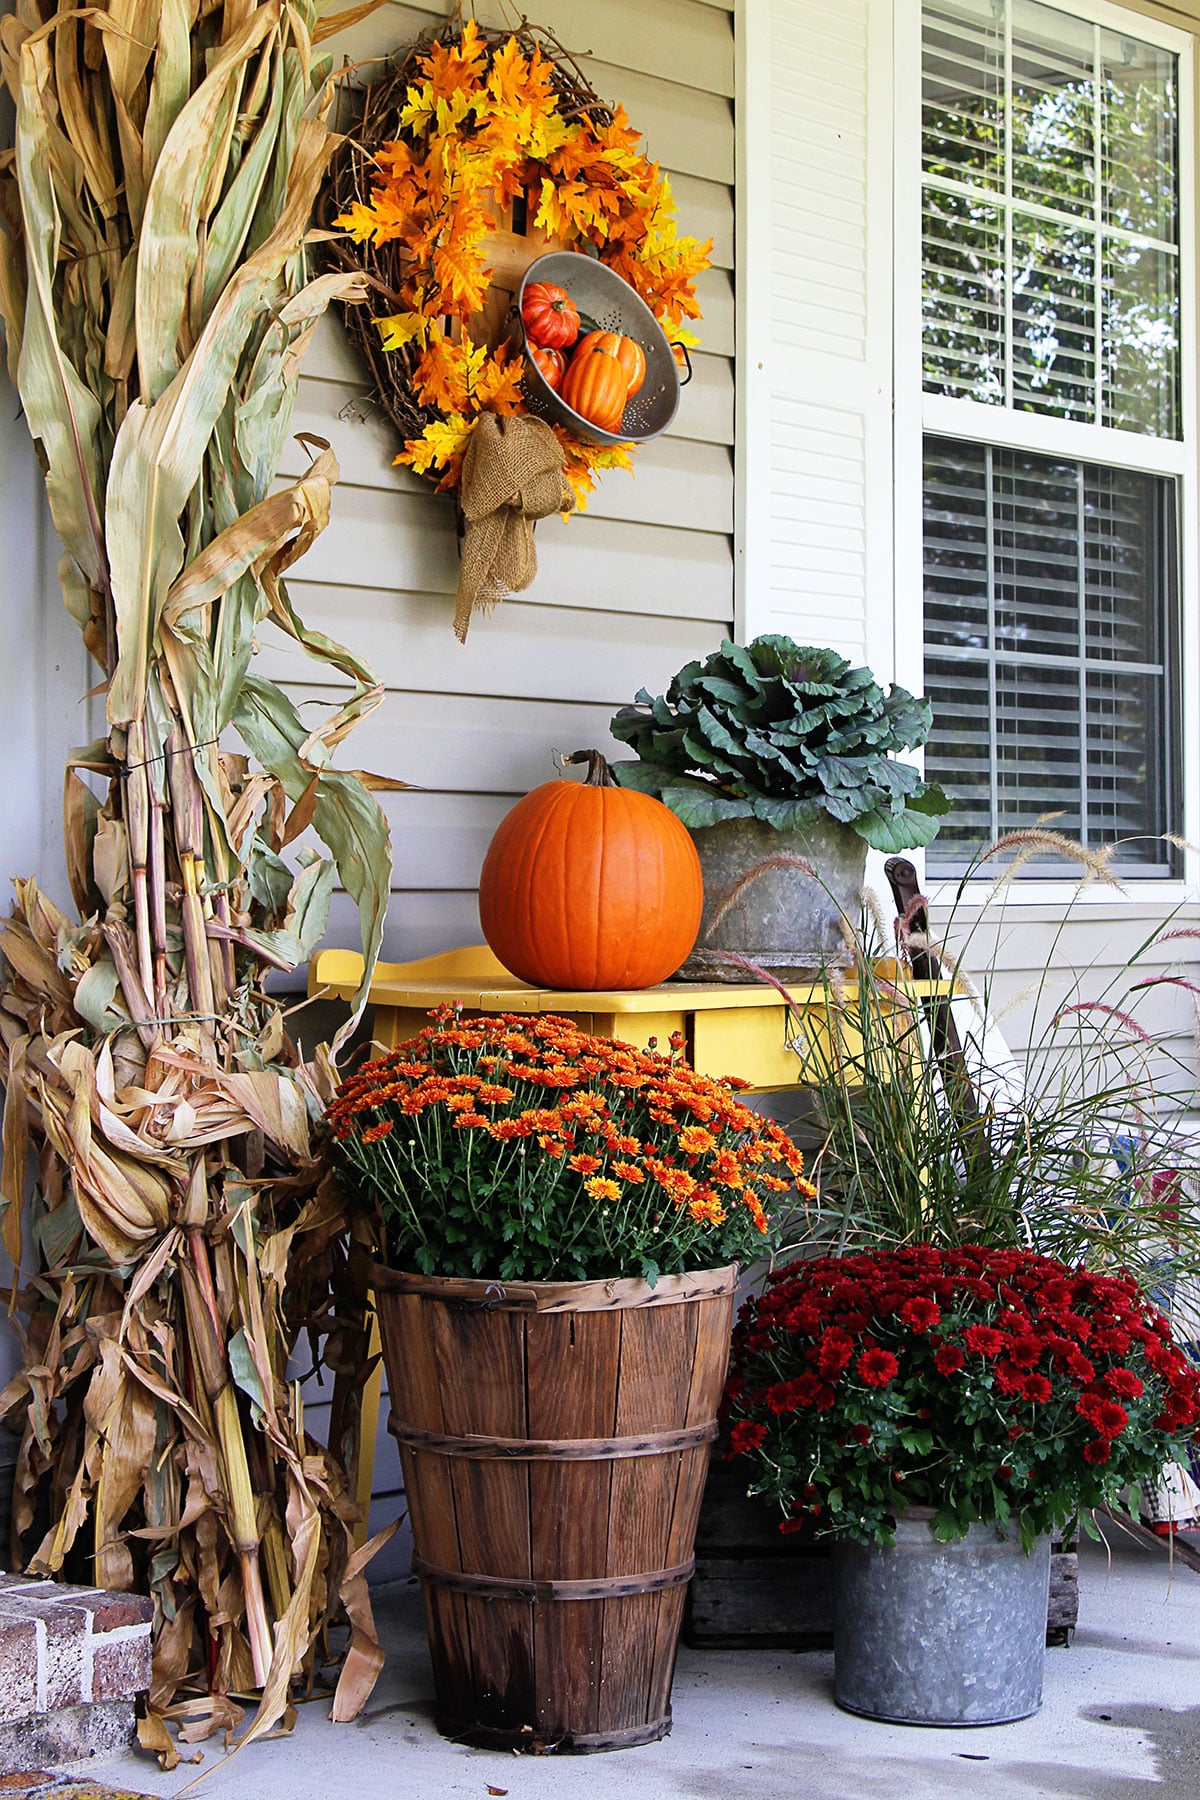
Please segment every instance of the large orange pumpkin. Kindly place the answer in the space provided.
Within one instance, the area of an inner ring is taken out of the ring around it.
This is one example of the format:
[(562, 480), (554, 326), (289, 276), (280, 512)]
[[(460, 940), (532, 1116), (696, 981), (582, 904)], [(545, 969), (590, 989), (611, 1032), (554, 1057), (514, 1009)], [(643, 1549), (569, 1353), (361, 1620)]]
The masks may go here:
[(600, 754), (590, 750), (568, 760), (588, 762), (587, 782), (555, 781), (539, 787), (517, 803), (497, 829), (484, 861), (479, 892), (480, 919), (487, 942), (506, 969), (532, 985), (571, 991), (643, 988), (663, 981), (680, 966), (693, 946), (701, 918), (703, 895), (699, 858), (686, 828), (661, 802), (649, 795), (617, 786)]
[(591, 423), (611, 433), (619, 433), (629, 392), (628, 373), (611, 350), (593, 341), (586, 350), (576, 351), (569, 363), (559, 391), (566, 404)]

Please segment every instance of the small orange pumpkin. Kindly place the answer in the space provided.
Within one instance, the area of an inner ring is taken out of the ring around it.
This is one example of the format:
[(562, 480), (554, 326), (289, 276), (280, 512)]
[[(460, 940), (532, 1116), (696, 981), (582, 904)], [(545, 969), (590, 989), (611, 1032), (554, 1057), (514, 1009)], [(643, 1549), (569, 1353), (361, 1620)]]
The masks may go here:
[(586, 750), (568, 759), (589, 764), (586, 782), (554, 781), (540, 786), (517, 803), (499, 825), (486, 855), (480, 881), (479, 908), (484, 937), (506, 969), (532, 985), (572, 991), (646, 988), (664, 980), (680, 966), (692, 948), (700, 924), (703, 894), (700, 861), (688, 831), (669, 809), (652, 796), (617, 786), (602, 755)]
[(580, 326), (578, 310), (564, 289), (553, 283), (532, 283), (525, 290), (521, 306), (522, 318), (528, 338), (540, 346), (564, 349), (574, 344), (578, 338)]
[(579, 338), (574, 354), (581, 355), (593, 346), (597, 346), (614, 356), (625, 370), (628, 377), (628, 398), (632, 398), (638, 393), (644, 382), (646, 373), (646, 359), (644, 349), (635, 339), (618, 333), (596, 330), (587, 333)]
[(605, 431), (619, 433), (629, 390), (628, 374), (613, 353), (597, 342), (571, 356), (560, 390), (562, 399), (579, 415)]
[(535, 365), (551, 389), (557, 392), (561, 385), (567, 364), (563, 352), (559, 349), (541, 346), (529, 341), (526, 346), (526, 353)]

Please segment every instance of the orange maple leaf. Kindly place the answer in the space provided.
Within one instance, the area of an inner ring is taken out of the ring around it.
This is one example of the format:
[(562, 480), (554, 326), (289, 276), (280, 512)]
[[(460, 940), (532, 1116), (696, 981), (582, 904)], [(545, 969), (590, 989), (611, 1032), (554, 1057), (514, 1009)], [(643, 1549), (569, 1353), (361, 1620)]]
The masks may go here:
[(449, 99), (456, 91), (474, 95), (482, 86), (486, 53), (486, 45), (475, 22), (472, 18), (464, 25), (458, 44), (435, 43), (419, 65), (432, 85), (434, 99)]
[(440, 327), (431, 328), (430, 340), (414, 371), (413, 384), (419, 402), (450, 414), (464, 413), (468, 410), (470, 390), (470, 372), (467, 347), (446, 337)]

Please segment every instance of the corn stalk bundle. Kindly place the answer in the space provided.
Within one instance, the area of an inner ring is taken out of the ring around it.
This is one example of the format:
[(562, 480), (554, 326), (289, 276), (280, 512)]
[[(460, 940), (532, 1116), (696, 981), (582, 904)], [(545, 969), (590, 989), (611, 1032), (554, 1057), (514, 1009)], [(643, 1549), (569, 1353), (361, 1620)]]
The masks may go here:
[[(353, 1716), (379, 1668), (348, 1479), (364, 1360), (361, 1255), (311, 1129), (334, 1084), (331, 1053), (300, 1062), (264, 977), (303, 962), (323, 931), (336, 878), (358, 903), (368, 974), (378, 951), (391, 868), (388, 832), (369, 777), (331, 767), (336, 745), (381, 697), (371, 670), (297, 617), (282, 576), (326, 523), (337, 463), (321, 444), (304, 479), (276, 488), (301, 359), (324, 308), (362, 293), (358, 276), (306, 271), (307, 224), (335, 140), (325, 121), (325, 75), (313, 47), (327, 31), (310, 0), (103, 0), (82, 10), (49, 0), (22, 0), (0, 28), (0, 60), (17, 109), (15, 148), (0, 165), (0, 297), (9, 367), (45, 471), (65, 601), (102, 673), (106, 735), (73, 754), (65, 779), (65, 835), (73, 915), (25, 880), (2, 931), (3, 1237), (12, 1262), (35, 1270), (11, 1301), (23, 1324), (24, 1367), (0, 1398), (0, 1412), (23, 1432), (14, 1509), (15, 1540), (34, 1573), (87, 1573), (105, 1587), (149, 1589), (156, 1602), (154, 1686), (146, 1737), (170, 1754), (164, 1713), (194, 1737), (233, 1720), (231, 1693), (259, 1694), (254, 1736), (284, 1716), (294, 1682), (313, 1678), (331, 1616), (344, 1603), (354, 1628), (334, 1715)], [(283, 691), (250, 669), (259, 630), (277, 628), (350, 692), (320, 723), (302, 722)], [(288, 1361), (306, 1331), (335, 1372), (329, 1451), (310, 1440)], [(310, 827), (328, 851), (281, 852)]]

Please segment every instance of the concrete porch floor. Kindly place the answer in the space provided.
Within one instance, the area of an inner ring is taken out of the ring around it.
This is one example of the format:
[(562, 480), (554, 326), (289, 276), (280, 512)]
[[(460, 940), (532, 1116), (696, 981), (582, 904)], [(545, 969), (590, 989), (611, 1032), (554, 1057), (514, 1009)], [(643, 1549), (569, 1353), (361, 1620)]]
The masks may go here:
[(962, 1731), (935, 1731), (873, 1724), (837, 1711), (831, 1700), (831, 1656), (824, 1654), (681, 1649), (674, 1691), (673, 1734), (660, 1744), (598, 1756), (534, 1758), (463, 1748), (441, 1739), (432, 1725), (429, 1670), (416, 1586), (398, 1582), (377, 1590), (374, 1604), (389, 1659), (366, 1714), (353, 1725), (330, 1726), (325, 1702), (303, 1706), (293, 1736), (252, 1746), (225, 1767), (211, 1744), (202, 1764), (161, 1776), (151, 1760), (135, 1755), (93, 1767), (96, 1778), (156, 1796), (173, 1796), (205, 1769), (197, 1794), (216, 1800), (422, 1800), (507, 1793), (511, 1800), (571, 1800), (615, 1791), (624, 1800), (946, 1800), (966, 1793), (984, 1800), (1140, 1800), (1200, 1800), (1200, 1576), (1124, 1540), (1113, 1528), (1111, 1568), (1102, 1547), (1085, 1546), (1081, 1560), (1081, 1623), (1073, 1648), (1047, 1651), (1045, 1702), (1040, 1715), (1014, 1725)]

